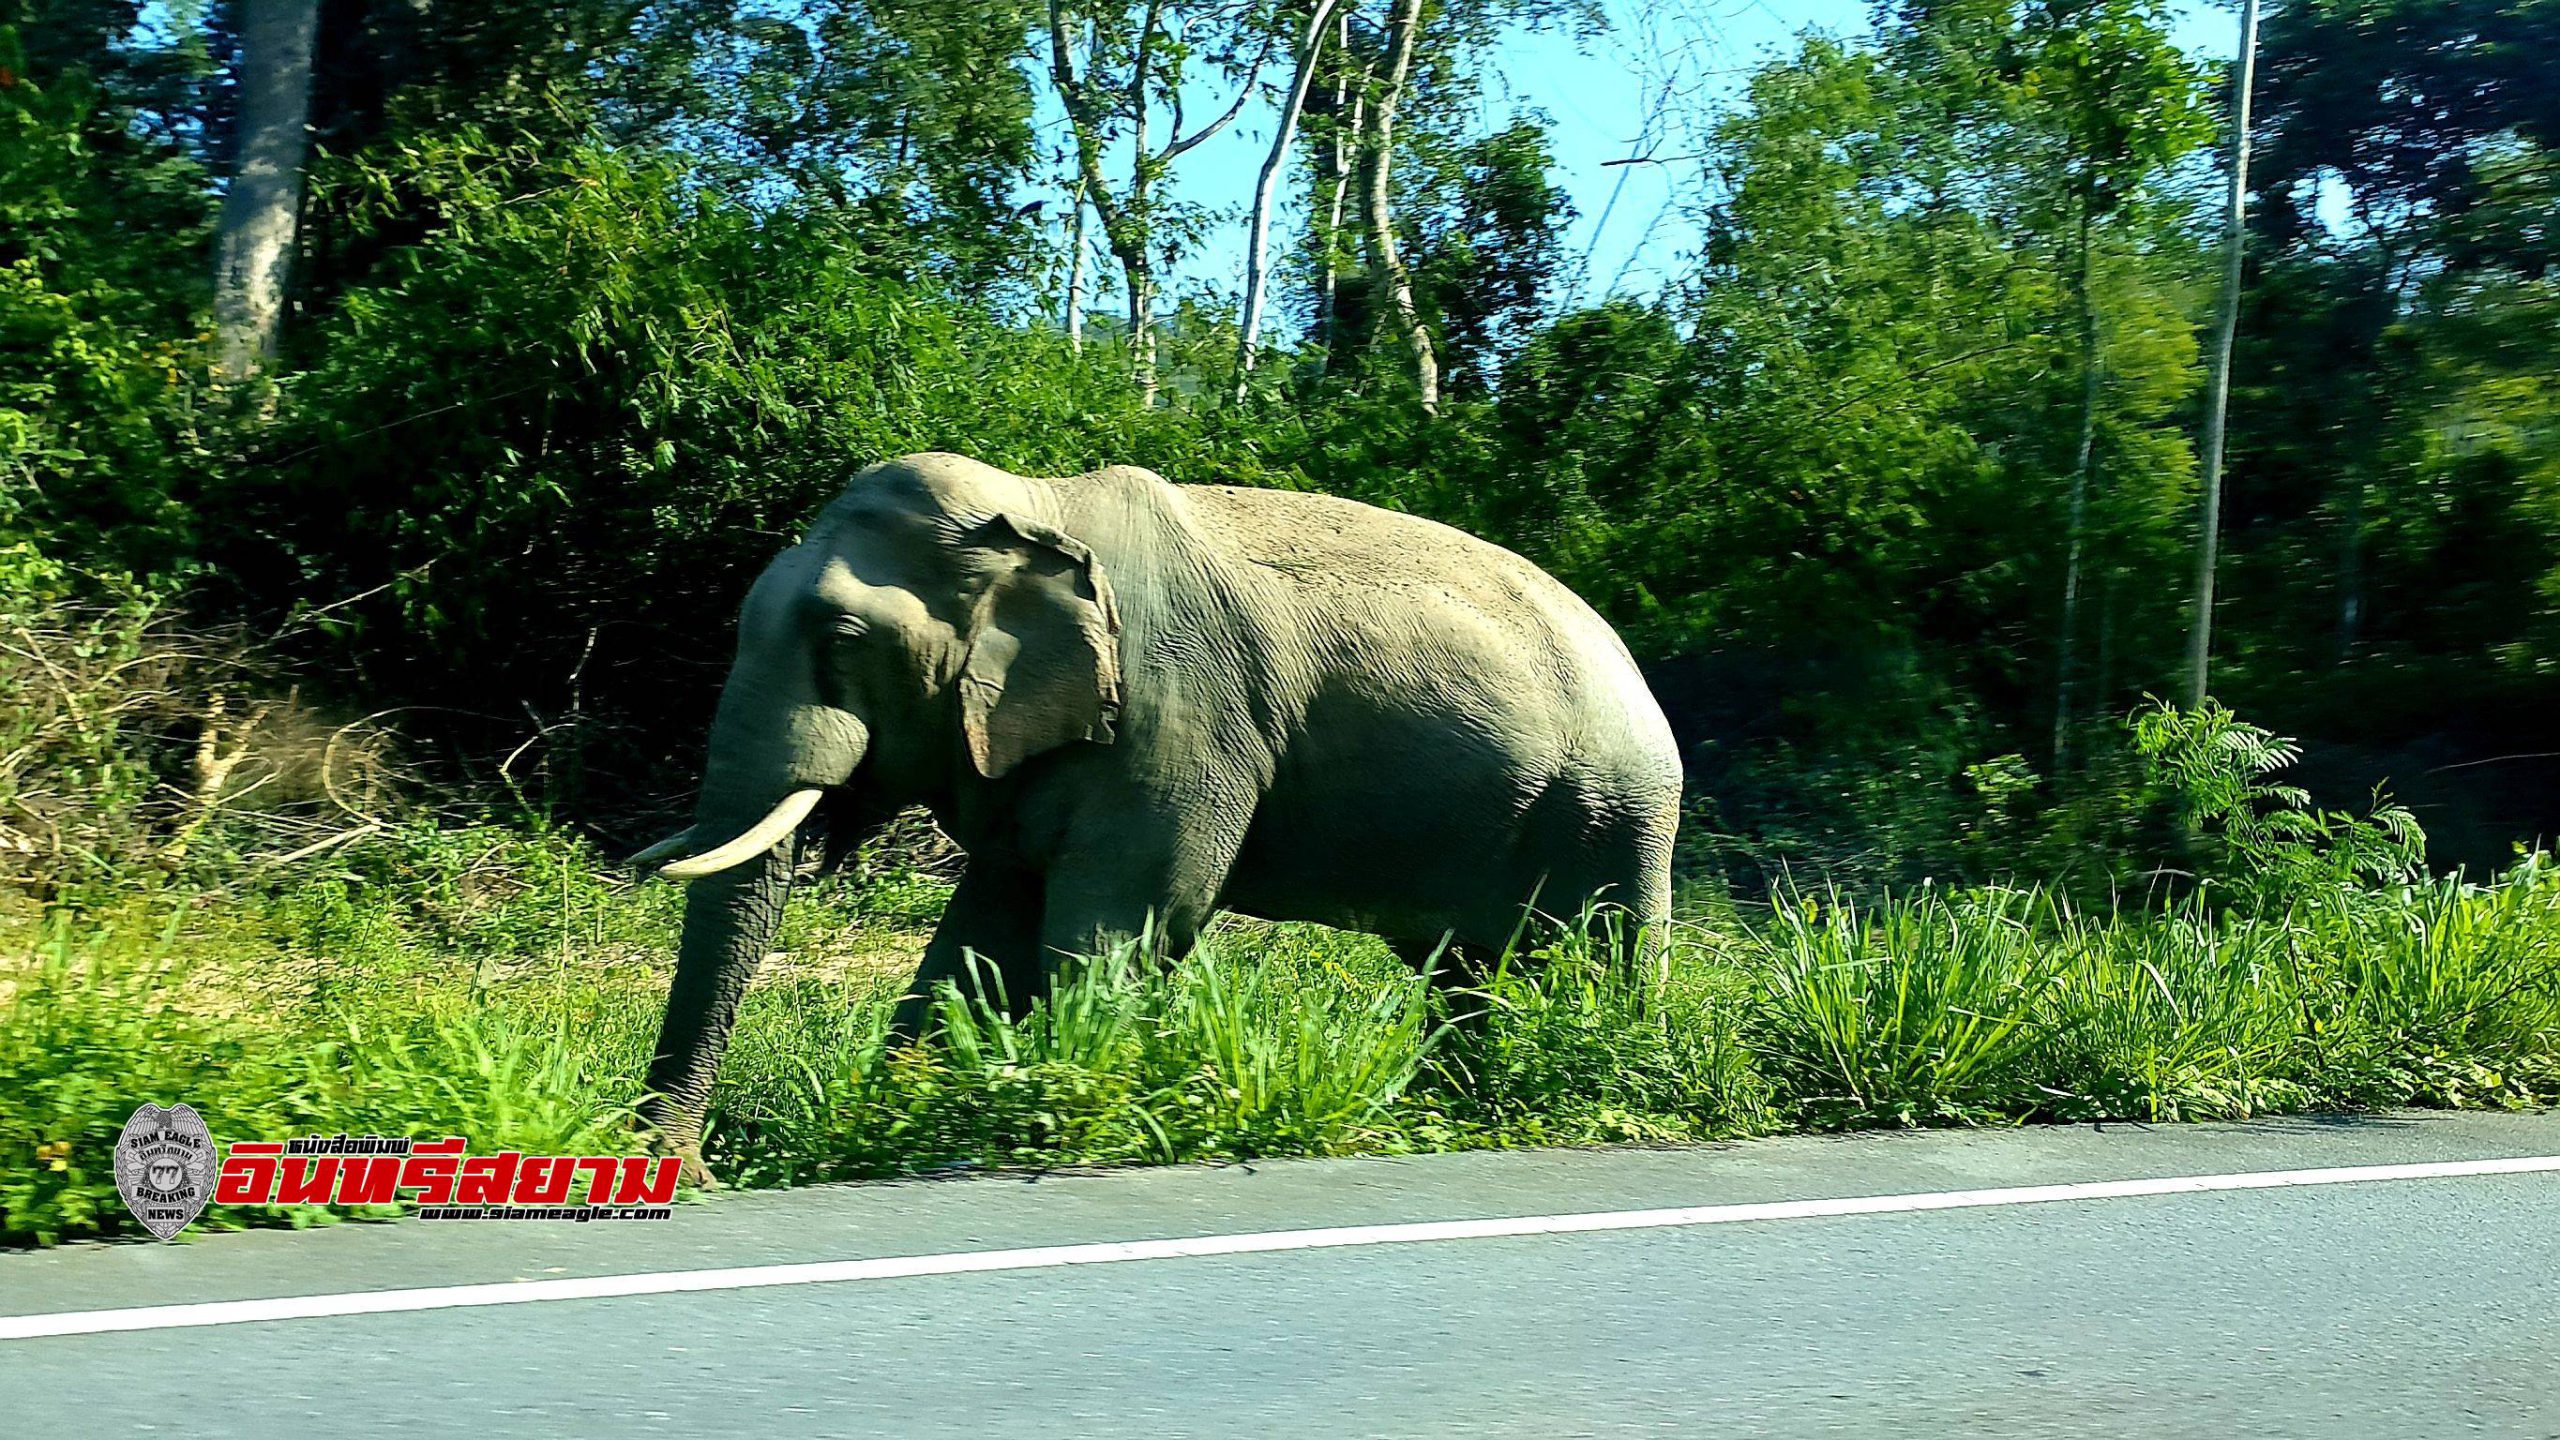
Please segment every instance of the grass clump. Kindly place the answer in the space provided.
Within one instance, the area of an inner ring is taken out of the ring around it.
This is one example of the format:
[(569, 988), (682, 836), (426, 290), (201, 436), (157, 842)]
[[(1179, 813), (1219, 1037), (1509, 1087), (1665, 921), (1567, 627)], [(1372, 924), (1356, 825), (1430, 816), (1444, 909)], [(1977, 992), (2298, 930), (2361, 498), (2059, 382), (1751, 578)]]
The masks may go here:
[(2044, 996), (2068, 965), (2068, 951), (2041, 942), (2032, 922), (2036, 896), (1995, 890), (1954, 902), (1929, 892), (1862, 911), (1837, 899), (1780, 905), (1758, 934), (1752, 1029), (1771, 1074), (1801, 1118), (1812, 1125), (1965, 1123), (1997, 1116), (2026, 1086), (2041, 1039), (2036, 1026)]
[(1668, 982), (1658, 984), (1621, 933), (1623, 916), (1604, 912), (1585, 917), (1544, 946), (1517, 957), (1506, 956), (1480, 991), (1453, 999), (1476, 1014), (1446, 1028), (1429, 1064), (1429, 1092), (1442, 1107), (1443, 1131), (1427, 1131), (1442, 1145), (1664, 1143), (1752, 1133), (1771, 1127), (1770, 1091), (1744, 1036), (1749, 980), (1718, 935), (1683, 925), (1667, 941), (1672, 962)]
[(886, 994), (856, 1014), (812, 1009), (824, 1002), (807, 988), (771, 996), (769, 1010), (751, 1003), (715, 1100), (713, 1162), (749, 1183), (873, 1177), (955, 1166), (1157, 1162), (1410, 1148), (1401, 1135), (1402, 1104), (1433, 1038), (1422, 981), (1396, 971), (1372, 941), (1298, 926), (1219, 936), (1174, 967), (1156, 966), (1136, 943), (1091, 960), (1018, 1018), (994, 998), (946, 991), (937, 1006), (931, 1043), (892, 1052), (885, 1042)]

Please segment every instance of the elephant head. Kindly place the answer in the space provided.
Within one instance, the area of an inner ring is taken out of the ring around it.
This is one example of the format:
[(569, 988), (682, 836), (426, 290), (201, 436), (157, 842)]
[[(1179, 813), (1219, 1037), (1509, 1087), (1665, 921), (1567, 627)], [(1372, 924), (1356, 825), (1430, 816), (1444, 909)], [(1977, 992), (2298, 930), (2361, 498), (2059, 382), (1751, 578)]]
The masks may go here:
[(693, 825), (637, 857), (690, 884), (677, 972), (643, 1116), (673, 1148), (695, 1159), (711, 1082), (739, 997), (774, 936), (799, 826), (823, 803), (839, 830), (854, 813), (884, 817), (900, 805), (931, 801), (960, 784), (1001, 779), (1033, 756), (1075, 740), (1108, 740), (1119, 698), (1118, 623), (1108, 579), (1086, 544), (1032, 515), (1031, 494), (988, 496), (911, 465), (889, 465), (856, 479), (799, 544), (775, 559), (752, 587), (740, 616), (738, 650), (717, 709)]

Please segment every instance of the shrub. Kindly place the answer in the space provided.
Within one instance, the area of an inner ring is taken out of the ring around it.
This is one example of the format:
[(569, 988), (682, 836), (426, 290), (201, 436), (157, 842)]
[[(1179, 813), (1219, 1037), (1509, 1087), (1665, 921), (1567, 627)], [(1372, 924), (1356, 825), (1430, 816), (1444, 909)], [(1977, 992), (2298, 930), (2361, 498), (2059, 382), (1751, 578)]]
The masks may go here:
[[(463, 1133), (483, 1148), (579, 1153), (628, 1145), (628, 1102), (648, 1034), (636, 1022), (640, 1007), (563, 990), (524, 992), (492, 1006), (463, 986), (421, 987), (356, 1003), (317, 998), (288, 986), (250, 993), (222, 981), (178, 943), (177, 919), (147, 935), (55, 916), (21, 953), (0, 956), (0, 999), (10, 1022), (0, 1028), (0, 1239), (48, 1243), (71, 1235), (120, 1233), (131, 1223), (114, 1187), (114, 1141), (140, 1102), (193, 1104), (219, 1140), (346, 1132), (434, 1138)], [(307, 1224), (330, 1213), (302, 1207), (253, 1209), (214, 1206), (202, 1222), (218, 1229), (253, 1223)]]
[(2195, 840), (2202, 880), (2254, 908), (2307, 903), (2344, 903), (2412, 881), (2424, 870), (2425, 836), (2408, 810), (2379, 802), (2367, 816), (2315, 809), (2304, 789), (2264, 779), (2300, 758), (2296, 743), (2241, 720), (2210, 698), (2191, 711), (2156, 700), (2132, 719), (2132, 736), (2152, 786), (2164, 793)]
[(265, 659), (234, 635), (188, 631), (152, 593), (112, 577), (83, 576), (24, 545), (0, 547), (0, 816), (0, 878), (40, 896), (182, 874), (198, 886), (239, 878), (251, 863), (307, 857), (380, 828), (389, 782), (387, 739), (366, 725), (330, 726), (276, 680)]

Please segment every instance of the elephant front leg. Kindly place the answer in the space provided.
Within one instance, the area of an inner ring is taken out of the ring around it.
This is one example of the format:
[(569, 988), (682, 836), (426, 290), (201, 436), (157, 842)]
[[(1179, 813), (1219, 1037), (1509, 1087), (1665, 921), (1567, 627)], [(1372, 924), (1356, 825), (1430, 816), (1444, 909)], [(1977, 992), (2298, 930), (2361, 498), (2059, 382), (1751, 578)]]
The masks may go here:
[(894, 1042), (911, 1042), (922, 1037), (939, 987), (947, 981), (971, 994), (970, 956), (975, 953), (992, 971), (1006, 1007), (1019, 1015), (1039, 990), (1038, 943), (1043, 888), (1040, 877), (1029, 870), (985, 860), (972, 860), (958, 883), (917, 970), (892, 1015), (891, 1035)]
[(681, 1157), (689, 1183), (710, 1183), (702, 1158), (705, 1123), (714, 1080), (745, 990), (776, 937), (797, 846), (787, 839), (762, 856), (726, 871), (692, 881), (688, 889), (678, 963), (663, 1024), (648, 1076), (639, 1118), (662, 1151)]

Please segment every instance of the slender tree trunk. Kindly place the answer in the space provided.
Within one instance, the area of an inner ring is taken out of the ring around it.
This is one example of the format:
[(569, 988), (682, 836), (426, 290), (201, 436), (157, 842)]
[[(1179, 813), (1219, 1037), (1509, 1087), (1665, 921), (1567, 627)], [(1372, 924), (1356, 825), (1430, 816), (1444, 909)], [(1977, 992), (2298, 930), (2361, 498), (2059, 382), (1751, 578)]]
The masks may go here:
[[(1159, 0), (1149, 0), (1141, 20), (1128, 90), (1128, 106), (1132, 121), (1132, 171), (1126, 210), (1133, 217), (1149, 216), (1148, 197), (1152, 182), (1147, 84), (1156, 51), (1157, 23), (1161, 8)], [(1143, 404), (1153, 407), (1159, 395), (1153, 322), (1155, 287), (1151, 259), (1143, 238), (1123, 246), (1121, 256), (1128, 297), (1130, 337), (1133, 366)]]
[(1249, 224), (1247, 263), (1237, 358), (1236, 400), (1241, 403), (1246, 396), (1249, 378), (1258, 358), (1258, 346), (1267, 284), (1268, 240), (1273, 201), (1315, 74), (1325, 33), (1337, 0), (1315, 0), (1298, 50), (1291, 87), (1284, 101), (1271, 145), (1261, 169)]
[(2230, 185), (2223, 239), (2224, 274), (2218, 304), (2203, 440), (2202, 513), (2198, 543), (2188, 663), (2188, 703), (2200, 707), (2208, 693), (2229, 390), (2243, 271), (2248, 164), (2250, 156), (2251, 96), (2253, 88), (2259, 17), (2259, 0), (2244, 0), (2236, 71)]
[(1053, 82), (1069, 118), (1083, 191), (1094, 207), (1110, 250), (1122, 266), (1127, 291), (1133, 373), (1145, 404), (1153, 405), (1157, 392), (1154, 340), (1151, 323), (1154, 285), (1149, 259), (1148, 192), (1152, 172), (1161, 161), (1148, 151), (1146, 81), (1154, 59), (1154, 41), (1161, 5), (1152, 0), (1146, 11), (1127, 95), (1133, 112), (1134, 140), (1131, 181), (1125, 194), (1115, 197), (1103, 170), (1102, 121), (1086, 77), (1077, 77), (1063, 0), (1050, 0), (1048, 11)]
[(2361, 634), (2364, 605), (2361, 537), (2367, 480), (2360, 468), (2347, 475), (2345, 513), (2342, 523), (2339, 588), (2340, 598), (2336, 660), (2342, 664), (2349, 660)]
[(1155, 288), (1152, 268), (1142, 252), (1121, 256), (1127, 293), (1133, 374), (1140, 392), (1142, 406), (1153, 407), (1157, 401), (1159, 390), (1152, 316)]
[[(2389, 426), (2393, 402), (2399, 391), (2392, 383), (2390, 366), (2383, 356), (2378, 333), (2360, 336), (2358, 358), (2384, 378), (2363, 396), (2351, 433), (2357, 460), (2342, 471), (2343, 501), (2339, 556), (2339, 596), (2336, 663), (2347, 664), (2371, 622), (2371, 596), (2367, 585), (2363, 538), (2369, 493), (2377, 473), (2373, 459)], [(2406, 302), (2406, 270), (2391, 245), (2377, 246), (2376, 269), (2389, 299), (2388, 314), (2398, 314)]]
[(313, 53), (317, 28), (317, 0), (243, 0), (240, 10), (242, 57), (239, 80), (239, 160), (220, 215), (215, 300), (219, 371), (226, 379), (245, 379), (274, 357), (297, 233), (306, 154)]
[(1421, 407), (1426, 415), (1436, 415), (1439, 402), (1439, 371), (1432, 339), (1415, 301), (1410, 273), (1400, 257), (1393, 227), (1390, 178), (1394, 124), (1422, 24), (1423, 0), (1399, 0), (1387, 41), (1389, 73), (1376, 102), (1372, 133), (1367, 216), (1373, 254), (1377, 262), (1377, 289), (1387, 296), (1396, 322), (1412, 351)]
[(1071, 250), (1063, 309), (1062, 323), (1072, 350), (1080, 355), (1083, 345), (1083, 319), (1087, 257), (1085, 185), (1079, 180), (1072, 188)]
[(2079, 314), (2082, 396), (2078, 443), (2068, 503), (2066, 564), (2057, 657), (2056, 697), (2052, 737), (2053, 766), (2058, 772), (2068, 761), (2073, 706), (2074, 674), (2087, 504), (2102, 379), (2095, 306), (2091, 290), (2091, 218), (2085, 197), (2079, 223), (2076, 295)]
[(1366, 93), (1375, 65), (1360, 67), (1356, 85), (1353, 80), (1350, 19), (1347, 13), (1340, 18), (1337, 55), (1342, 68), (1337, 75), (1332, 111), (1335, 122), (1329, 166), (1330, 185), (1326, 219), (1319, 235), (1320, 255), (1316, 317), (1319, 374), (1329, 369), (1331, 357), (1338, 342), (1340, 247), (1344, 209), (1350, 192), (1356, 149), (1365, 128)]
[(2114, 629), (2119, 571), (2110, 566), (2101, 585), (2099, 629), (2093, 694), (2098, 704), (2107, 705), (2114, 692)]

